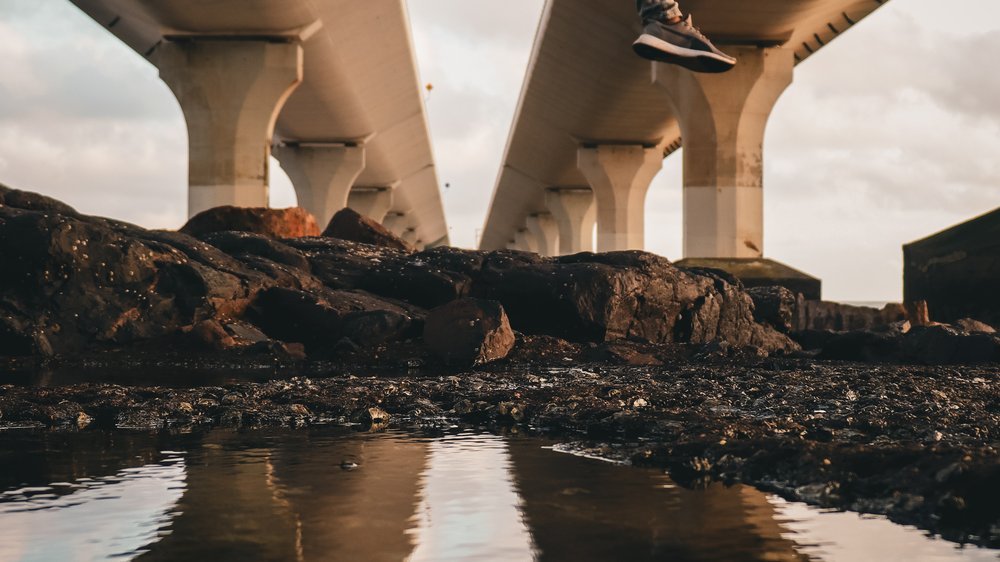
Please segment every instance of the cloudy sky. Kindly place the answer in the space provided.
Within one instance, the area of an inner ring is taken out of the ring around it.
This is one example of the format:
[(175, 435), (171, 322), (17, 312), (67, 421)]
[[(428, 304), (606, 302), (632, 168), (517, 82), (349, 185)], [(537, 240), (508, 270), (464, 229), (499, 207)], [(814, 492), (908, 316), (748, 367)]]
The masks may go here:
[[(901, 299), (901, 245), (1000, 206), (1000, 74), (995, 60), (1000, 52), (1000, 3), (995, 0), (895, 0), (797, 69), (795, 82), (775, 107), (766, 138), (766, 254), (824, 279), (827, 299), (878, 301)], [(53, 195), (88, 213), (117, 217), (150, 227), (178, 227), (186, 217), (186, 131), (180, 109), (154, 68), (64, 0), (1, 0), (0, 11), (0, 183)], [(473, 1), (467, 0), (408, 0), (423, 80), (436, 86), (427, 101), (440, 178), (452, 186), (444, 195), (453, 243), (471, 247), (484, 220), (542, 6), (542, 0)], [(681, 257), (681, 157), (675, 153), (651, 188), (647, 205), (647, 249), (675, 259)], [(275, 162), (271, 204), (286, 207), (296, 200), (288, 180)]]

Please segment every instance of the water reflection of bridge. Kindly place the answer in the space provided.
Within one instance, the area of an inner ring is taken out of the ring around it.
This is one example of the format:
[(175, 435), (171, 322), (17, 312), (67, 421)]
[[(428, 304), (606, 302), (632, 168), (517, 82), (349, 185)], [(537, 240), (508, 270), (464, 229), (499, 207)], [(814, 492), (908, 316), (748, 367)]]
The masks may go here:
[[(490, 559), (522, 560), (534, 556), (542, 560), (622, 559), (639, 560), (716, 558), (722, 551), (740, 559), (800, 560), (793, 542), (782, 537), (783, 530), (765, 496), (751, 489), (714, 487), (699, 493), (678, 489), (663, 475), (653, 471), (633, 470), (543, 450), (536, 441), (507, 441), (494, 437), (426, 441), (401, 440), (374, 435), (358, 439), (331, 439), (321, 434), (284, 434), (279, 442), (216, 431), (207, 438), (200, 453), (188, 459), (187, 490), (179, 505), (169, 535), (152, 545), (140, 560), (210, 559), (304, 560), (433, 560), (474, 558), (484, 543), (503, 544), (504, 550), (490, 550)], [(347, 472), (340, 466), (345, 459), (359, 463), (359, 469)]]

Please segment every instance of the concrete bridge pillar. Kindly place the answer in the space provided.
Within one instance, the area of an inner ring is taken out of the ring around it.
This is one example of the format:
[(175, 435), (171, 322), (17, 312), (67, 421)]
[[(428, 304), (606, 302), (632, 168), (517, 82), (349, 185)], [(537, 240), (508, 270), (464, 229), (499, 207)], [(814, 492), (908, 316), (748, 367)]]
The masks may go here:
[(268, 207), (269, 178), (268, 163), (274, 126), (281, 108), (303, 77), (303, 51), (298, 43), (261, 40), (225, 40), (192, 38), (163, 44), (156, 51), (154, 60), (161, 78), (173, 92), (181, 107), (187, 124), (189, 141), (189, 216), (216, 206)]
[(558, 227), (556, 221), (551, 214), (543, 213), (529, 216), (526, 221), (527, 230), (534, 239), (539, 255), (550, 257), (559, 255), (559, 236)]
[(515, 244), (518, 250), (538, 253), (538, 248), (534, 239), (534, 238), (527, 229), (521, 229), (515, 233)]
[(275, 149), (275, 155), (291, 181), (296, 193), (298, 205), (312, 213), (321, 227), (327, 225), (335, 213), (348, 206), (348, 198), (355, 181), (365, 168), (365, 148), (358, 146), (350, 146), (338, 143), (324, 144), (318, 142), (305, 144), (282, 146)]
[(777, 100), (793, 79), (794, 55), (792, 50), (743, 46), (726, 49), (740, 60), (735, 69), (723, 74), (697, 74), (675, 66), (654, 63), (653, 80), (664, 88), (672, 101), (681, 128), (684, 152), (684, 258), (760, 258), (763, 254), (763, 145), (766, 123)]
[(559, 243), (559, 255), (568, 255), (584, 252), (590, 252), (594, 251), (593, 237), (596, 220), (596, 208), (593, 193), (590, 189), (568, 188), (564, 189), (549, 189), (546, 193), (546, 205), (558, 225)]
[(393, 192), (391, 188), (360, 187), (355, 187), (350, 192), (346, 206), (362, 215), (370, 218), (380, 223), (384, 221), (393, 203)]
[(397, 212), (395, 213), (387, 213), (382, 222), (383, 227), (384, 227), (392, 233), (398, 236), (405, 231), (405, 222), (406, 214)]
[(662, 167), (663, 153), (659, 148), (646, 148), (640, 145), (604, 145), (593, 148), (579, 148), (578, 153), (578, 166), (590, 185), (596, 202), (597, 226), (597, 251), (644, 250), (644, 208), (647, 191), (653, 179)]

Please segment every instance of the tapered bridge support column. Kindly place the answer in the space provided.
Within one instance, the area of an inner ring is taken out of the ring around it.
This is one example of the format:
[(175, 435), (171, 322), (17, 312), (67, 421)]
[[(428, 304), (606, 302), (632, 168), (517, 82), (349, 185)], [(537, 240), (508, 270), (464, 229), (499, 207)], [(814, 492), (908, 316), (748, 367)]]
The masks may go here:
[(559, 252), (559, 236), (558, 227), (555, 220), (551, 214), (543, 213), (529, 216), (526, 221), (527, 230), (534, 240), (537, 250), (540, 255), (550, 257), (557, 256)]
[(275, 149), (275, 156), (293, 184), (299, 206), (308, 210), (322, 227), (329, 223), (335, 213), (348, 206), (348, 198), (355, 181), (365, 168), (365, 148), (360, 146), (350, 146), (342, 144), (302, 143), (304, 144), (282, 146)]
[(567, 188), (565, 189), (549, 189), (546, 193), (546, 205), (555, 220), (558, 227), (559, 239), (559, 255), (568, 255), (583, 252), (592, 252), (594, 248), (593, 238), (596, 219), (596, 206), (591, 189)]
[(763, 144), (766, 125), (775, 103), (793, 79), (794, 52), (782, 48), (730, 47), (729, 51), (740, 60), (735, 69), (723, 74), (696, 74), (676, 66), (654, 64), (654, 81), (662, 86), (672, 101), (681, 126), (684, 151), (684, 257), (689, 258), (760, 258), (763, 254)]
[(402, 232), (400, 236), (403, 240), (412, 246), (417, 246), (420, 241), (418, 237), (416, 229), (411, 227)]
[(578, 152), (578, 167), (590, 185), (596, 202), (597, 222), (597, 251), (644, 250), (644, 208), (647, 191), (653, 179), (662, 167), (663, 153), (659, 148), (646, 148), (640, 145), (605, 145), (592, 148), (580, 148)]
[(521, 251), (538, 253), (538, 248), (533, 237), (527, 229), (521, 229), (515, 233), (515, 245)]
[(406, 228), (405, 220), (407, 216), (403, 213), (394, 212), (396, 213), (388, 213), (384, 218), (382, 222), (383, 227), (384, 227), (392, 233), (398, 236), (404, 232)]
[(354, 187), (350, 192), (346, 206), (362, 215), (370, 218), (379, 223), (383, 222), (393, 204), (393, 193), (392, 188), (360, 187)]
[(189, 140), (189, 216), (222, 205), (268, 207), (269, 170), (268, 165), (274, 126), (281, 108), (303, 77), (303, 51), (298, 43), (260, 40), (227, 40), (193, 38), (161, 44), (156, 51), (154, 60), (161, 77), (177, 98), (186, 120)]

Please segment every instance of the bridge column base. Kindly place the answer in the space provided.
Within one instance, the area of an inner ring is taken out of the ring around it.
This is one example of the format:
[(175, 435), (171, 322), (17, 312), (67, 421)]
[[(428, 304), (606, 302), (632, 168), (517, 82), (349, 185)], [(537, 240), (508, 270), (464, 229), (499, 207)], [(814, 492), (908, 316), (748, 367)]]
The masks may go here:
[(404, 241), (418, 250), (424, 250), (424, 245), (423, 241), (419, 239), (416, 229), (411, 227), (405, 230), (400, 236)]
[(521, 251), (538, 253), (538, 248), (534, 239), (534, 238), (525, 228), (515, 233), (515, 245), (517, 249)]
[(175, 42), (166, 42), (157, 49), (154, 59), (162, 79), (173, 92), (185, 116), (189, 139), (189, 216), (216, 206), (267, 207), (271, 140), (276, 119), (285, 102), (303, 78), (303, 50), (298, 44), (272, 42), (260, 40), (232, 41), (193, 38)]
[(594, 248), (593, 238), (596, 219), (596, 207), (591, 189), (551, 189), (546, 191), (546, 205), (558, 225), (559, 249), (559, 255), (569, 255), (584, 252), (592, 252)]
[(578, 153), (578, 167), (590, 185), (596, 202), (597, 226), (597, 252), (644, 249), (644, 208), (647, 191), (653, 179), (662, 167), (663, 153), (660, 148), (646, 148), (640, 145), (604, 145), (593, 148), (579, 148)]
[(777, 286), (785, 287), (794, 293), (802, 293), (807, 300), (820, 300), (822, 292), (822, 283), (820, 279), (776, 261), (762, 258), (687, 258), (675, 263), (680, 267), (697, 268), (709, 268), (722, 270), (737, 278), (748, 288), (756, 287)]
[(275, 155), (291, 181), (297, 196), (298, 205), (312, 213), (321, 227), (326, 226), (335, 213), (348, 206), (348, 198), (355, 181), (365, 168), (365, 148), (358, 146), (348, 146), (341, 144), (311, 144), (280, 146), (275, 149)]
[(382, 219), (382, 226), (384, 227), (392, 233), (399, 236), (406, 230), (406, 216), (404, 213), (394, 212), (390, 212)]
[(354, 187), (350, 192), (347, 202), (347, 206), (362, 215), (371, 218), (380, 224), (384, 221), (393, 204), (393, 192), (391, 188), (380, 188)]
[(723, 74), (697, 74), (676, 66), (653, 64), (653, 80), (666, 90), (680, 122), (684, 151), (684, 256), (691, 258), (760, 258), (763, 254), (763, 145), (766, 123), (777, 100), (793, 79), (794, 51), (776, 47), (768, 48), (737, 46), (726, 49), (740, 60), (735, 69)]
[(550, 213), (531, 215), (527, 218), (526, 225), (529, 233), (535, 240), (536, 246), (540, 255), (550, 257), (558, 255), (559, 249), (559, 234), (558, 227), (555, 220)]

